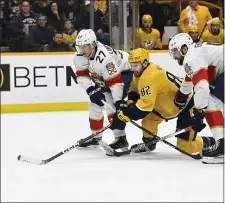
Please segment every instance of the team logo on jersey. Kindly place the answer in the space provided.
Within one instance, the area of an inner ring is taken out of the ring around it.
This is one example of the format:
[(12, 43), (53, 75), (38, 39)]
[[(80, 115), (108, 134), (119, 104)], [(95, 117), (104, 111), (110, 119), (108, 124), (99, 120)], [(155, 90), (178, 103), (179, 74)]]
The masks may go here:
[(117, 73), (117, 71), (114, 64), (111, 62), (112, 63), (108, 63), (106, 66), (107, 72), (108, 70), (109, 75), (113, 75), (113, 74)]
[(184, 66), (185, 71), (188, 76), (193, 76), (193, 71), (191, 67), (192, 66), (190, 66), (186, 63)]

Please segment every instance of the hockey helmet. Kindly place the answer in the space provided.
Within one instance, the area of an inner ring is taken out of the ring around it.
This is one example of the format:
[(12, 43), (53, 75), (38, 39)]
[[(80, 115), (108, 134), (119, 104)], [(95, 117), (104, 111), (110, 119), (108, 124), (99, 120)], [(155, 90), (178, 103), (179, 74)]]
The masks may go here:
[(191, 32), (198, 32), (198, 28), (196, 24), (191, 24), (193, 25), (189, 25), (188, 28), (188, 33)]
[(97, 38), (94, 31), (91, 29), (84, 29), (82, 30), (78, 33), (78, 34), (76, 38), (76, 48), (79, 52), (79, 46), (84, 46), (82, 45), (90, 44), (91, 48), (94, 49), (96, 47), (97, 43)]
[(129, 58), (129, 62), (132, 63), (136, 63), (141, 62), (142, 64), (146, 62), (146, 60), (149, 64), (149, 55), (148, 51), (142, 48), (137, 48), (139, 49), (135, 49), (129, 52), (130, 53)]
[(184, 56), (181, 51), (182, 47), (185, 45), (189, 48), (193, 43), (193, 41), (189, 34), (185, 33), (180, 33), (176, 35), (170, 40), (169, 45), (170, 54), (172, 58), (174, 58), (173, 54), (173, 50), (178, 50), (182, 56)]
[(147, 14), (145, 14), (144, 16), (143, 14), (142, 21), (143, 22), (144, 20), (148, 20), (152, 21), (152, 19), (151, 15)]
[(220, 19), (219, 18), (217, 19), (213, 21), (212, 21), (211, 25), (214, 25), (212, 24), (217, 25), (221, 25)]

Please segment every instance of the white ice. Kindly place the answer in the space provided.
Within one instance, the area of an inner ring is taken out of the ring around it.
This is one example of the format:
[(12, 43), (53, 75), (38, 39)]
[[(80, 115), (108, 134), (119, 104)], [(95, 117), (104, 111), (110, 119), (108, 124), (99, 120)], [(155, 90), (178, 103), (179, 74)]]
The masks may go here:
[[(189, 202), (193, 201), (210, 202), (223, 202), (223, 165), (204, 165), (200, 161), (191, 159), (181, 154), (163, 143), (158, 143), (156, 151), (146, 154), (134, 154), (121, 157), (108, 157), (100, 147), (95, 149), (85, 149), (79, 150), (75, 149), (46, 165), (35, 165), (16, 161), (19, 154), (31, 156), (35, 158), (45, 159), (54, 155), (72, 145), (79, 139), (90, 135), (87, 112), (59, 112), (55, 113), (38, 113), (16, 114), (5, 114), (1, 115), (1, 202), (14, 201), (20, 202), (47, 201), (55, 202), (66, 201), (70, 202), (81, 201), (123, 201), (132, 202), (136, 201), (157, 202), (163, 201), (170, 202)], [(141, 131), (131, 124), (128, 124), (127, 131), (127, 137), (130, 145), (141, 141), (142, 134)], [(171, 133), (175, 130), (175, 120), (160, 125), (159, 132), (161, 136)], [(105, 132), (103, 140), (109, 143), (113, 140), (113, 136), (110, 130)], [(201, 133), (204, 136), (211, 135), (208, 128)], [(175, 138), (168, 140), (175, 144)]]

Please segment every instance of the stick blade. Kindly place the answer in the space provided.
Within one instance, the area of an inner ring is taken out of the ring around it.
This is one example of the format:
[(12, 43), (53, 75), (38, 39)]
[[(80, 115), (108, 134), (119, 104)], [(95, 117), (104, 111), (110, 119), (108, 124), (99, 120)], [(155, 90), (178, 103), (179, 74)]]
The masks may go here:
[(42, 160), (37, 159), (25, 156), (21, 155), (20, 155), (17, 157), (18, 161), (23, 162), (32, 163), (30, 164), (42, 165), (46, 163)]
[(223, 156), (215, 157), (204, 157), (203, 156), (202, 163), (207, 164), (224, 164), (224, 156), (222, 155)]

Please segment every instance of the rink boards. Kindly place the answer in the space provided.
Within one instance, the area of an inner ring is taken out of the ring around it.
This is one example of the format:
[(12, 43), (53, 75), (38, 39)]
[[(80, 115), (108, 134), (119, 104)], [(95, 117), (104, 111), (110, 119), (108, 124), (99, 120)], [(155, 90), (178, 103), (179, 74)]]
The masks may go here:
[[(63, 52), (65, 53), (6, 53), (1, 55), (0, 80), (1, 102), (1, 113), (30, 112), (55, 111), (88, 110), (88, 97), (86, 93), (75, 81), (76, 80), (74, 71), (73, 54)], [(150, 54), (150, 61), (159, 65), (174, 74), (180, 77), (184, 76), (183, 68), (178, 65), (176, 61), (172, 59), (167, 51), (152, 51)]]

